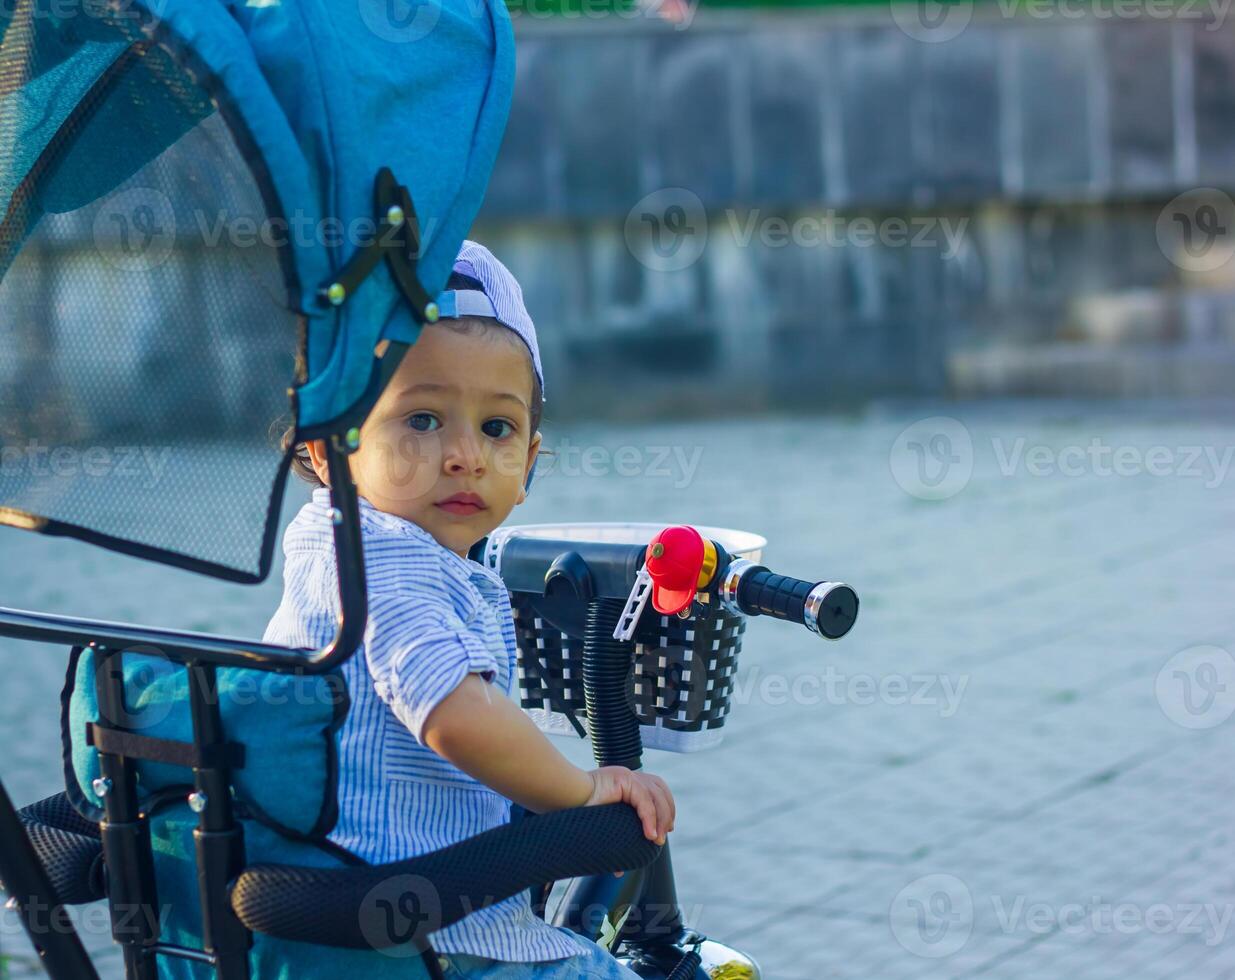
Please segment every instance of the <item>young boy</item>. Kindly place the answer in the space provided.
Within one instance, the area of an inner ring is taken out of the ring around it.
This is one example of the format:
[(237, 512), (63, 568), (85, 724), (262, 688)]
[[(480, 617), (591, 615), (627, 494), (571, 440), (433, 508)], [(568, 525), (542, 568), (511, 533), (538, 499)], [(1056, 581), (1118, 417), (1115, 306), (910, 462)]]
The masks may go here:
[[(675, 809), (669, 789), (659, 777), (618, 767), (582, 771), (568, 762), (510, 698), (515, 678), (516, 648), (510, 600), (499, 575), (466, 558), (469, 547), (496, 528), (525, 497), (524, 483), (539, 451), (543, 379), (535, 333), (517, 282), (503, 265), (479, 244), (465, 241), (442, 303), (443, 319), (425, 328), (396, 371), (361, 430), (361, 445), (349, 460), (360, 500), (370, 613), (363, 646), (343, 667), (353, 702), (340, 735), (339, 819), (331, 839), (371, 863), (384, 863), (439, 849), (510, 821), (510, 800), (535, 812), (624, 801), (635, 807), (648, 837), (661, 843), (673, 828)], [(475, 913), (431, 936), (446, 975), (490, 980), (636, 978), (598, 946), (536, 917), (525, 892)], [(337, 626), (337, 585), (324, 446), (313, 442), (297, 448), (297, 472), (319, 486), (285, 533), (284, 599), (264, 635), (267, 641), (310, 647), (327, 643)]]

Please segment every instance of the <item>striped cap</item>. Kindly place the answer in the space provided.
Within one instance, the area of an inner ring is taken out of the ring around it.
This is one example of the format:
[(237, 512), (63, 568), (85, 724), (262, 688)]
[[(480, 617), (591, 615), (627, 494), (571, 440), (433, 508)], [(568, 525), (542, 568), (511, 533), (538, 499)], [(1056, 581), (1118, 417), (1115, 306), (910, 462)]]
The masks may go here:
[(440, 318), (459, 318), (473, 316), (493, 318), (516, 333), (525, 343), (530, 352), (535, 372), (543, 393), (545, 384), (534, 324), (524, 304), (521, 288), (512, 274), (486, 247), (466, 239), (453, 267), (453, 271), (474, 279), (482, 285), (483, 291), (471, 289), (446, 290), (436, 298)]

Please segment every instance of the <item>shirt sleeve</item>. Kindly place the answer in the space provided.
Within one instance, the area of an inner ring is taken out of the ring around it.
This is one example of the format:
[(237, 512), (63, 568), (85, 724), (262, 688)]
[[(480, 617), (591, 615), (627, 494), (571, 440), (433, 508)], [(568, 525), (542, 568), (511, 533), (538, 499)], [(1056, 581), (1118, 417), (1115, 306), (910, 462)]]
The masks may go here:
[(410, 594), (371, 594), (369, 615), (365, 637), (366, 662), (377, 693), (422, 745), (424, 723), (434, 708), (462, 683), (468, 674), (475, 673), (491, 683), (497, 675), (498, 665), (493, 654), (483, 642), (468, 630), (451, 606), (428, 595)]

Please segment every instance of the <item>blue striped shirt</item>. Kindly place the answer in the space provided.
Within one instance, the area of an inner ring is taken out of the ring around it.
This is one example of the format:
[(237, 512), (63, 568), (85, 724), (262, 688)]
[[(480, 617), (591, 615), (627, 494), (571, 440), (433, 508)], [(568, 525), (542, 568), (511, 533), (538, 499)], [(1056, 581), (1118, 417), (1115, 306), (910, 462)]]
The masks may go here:
[[(510, 802), (433, 752), (420, 740), (427, 715), (470, 673), (478, 673), (510, 697), (516, 674), (516, 641), (508, 594), (498, 574), (443, 547), (418, 525), (376, 509), (361, 498), (361, 517), (370, 614), (363, 645), (342, 667), (353, 703), (339, 734), (339, 820), (330, 838), (371, 864), (385, 863), (433, 851), (510, 822)], [(329, 491), (319, 488), (289, 526), (284, 539), (284, 597), (264, 636), (268, 642), (320, 648), (335, 634), (339, 606)], [(585, 951), (579, 941), (534, 916), (526, 892), (476, 912), (430, 937), (436, 950), (515, 962), (555, 960)]]

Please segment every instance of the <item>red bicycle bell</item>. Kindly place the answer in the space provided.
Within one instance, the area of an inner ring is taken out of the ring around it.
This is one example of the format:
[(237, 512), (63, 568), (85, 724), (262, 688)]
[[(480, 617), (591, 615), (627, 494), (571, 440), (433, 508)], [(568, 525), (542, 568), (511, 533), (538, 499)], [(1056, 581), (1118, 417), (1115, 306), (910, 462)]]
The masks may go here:
[[(699, 589), (706, 586), (715, 567), (715, 550), (692, 526), (671, 526), (658, 533), (649, 544), (645, 566), (652, 581), (652, 605), (662, 615), (674, 615), (689, 607)], [(707, 568), (709, 552), (712, 552), (711, 570)]]

